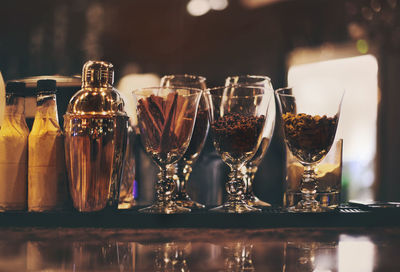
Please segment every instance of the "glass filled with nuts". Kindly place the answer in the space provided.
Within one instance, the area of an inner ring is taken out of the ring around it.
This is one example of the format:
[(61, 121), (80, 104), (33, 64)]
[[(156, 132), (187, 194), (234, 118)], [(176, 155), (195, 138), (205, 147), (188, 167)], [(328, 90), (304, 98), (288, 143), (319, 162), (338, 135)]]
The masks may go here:
[[(253, 206), (261, 208), (264, 207), (270, 207), (271, 204), (260, 199), (256, 196), (253, 189), (256, 172), (268, 149), (274, 131), (275, 123), (275, 114), (276, 110), (275, 105), (275, 100), (273, 97), (269, 103), (268, 109), (266, 115), (268, 116), (261, 143), (255, 154), (242, 168), (243, 175), (246, 185), (246, 190), (244, 194), (244, 200), (249, 206)], [(237, 84), (244, 85), (260, 86), (273, 91), (273, 86), (269, 77), (260, 75), (241, 75), (237, 76), (230, 76), (225, 79), (225, 86), (233, 85)]]
[(259, 209), (248, 205), (243, 198), (246, 188), (241, 169), (249, 160), (253, 158), (262, 142), (264, 129), (270, 117), (267, 114), (269, 103), (273, 97), (273, 91), (264, 87), (259, 86), (241, 85), (229, 85), (231, 86), (219, 87), (207, 90), (206, 95), (209, 101), (211, 110), (210, 113), (211, 133), (214, 145), (221, 158), (230, 168), (229, 180), (226, 182), (225, 186), (227, 193), (227, 199), (224, 204), (211, 210), (217, 212), (240, 213), (262, 211)]
[(298, 202), (295, 206), (288, 207), (288, 211), (299, 212), (321, 212), (328, 211), (331, 209), (321, 206), (316, 199), (318, 182), (316, 175), (315, 169), (318, 164), (328, 153), (334, 141), (337, 129), (344, 92), (341, 88), (332, 88), (332, 86), (324, 88), (316, 88), (304, 86), (300, 86), (295, 88), (289, 87), (276, 90), (276, 95), (279, 102), (285, 141), (288, 148), (292, 154), (303, 166), (304, 170), (301, 182), (300, 189), (302, 200)]

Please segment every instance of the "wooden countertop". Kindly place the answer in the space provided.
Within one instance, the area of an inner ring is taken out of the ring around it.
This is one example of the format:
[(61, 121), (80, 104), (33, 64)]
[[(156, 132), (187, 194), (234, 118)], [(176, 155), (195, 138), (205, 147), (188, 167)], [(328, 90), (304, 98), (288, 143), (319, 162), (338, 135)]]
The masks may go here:
[(107, 211), (90, 214), (83, 214), (71, 211), (52, 213), (37, 213), (17, 212), (0, 214), (0, 271), (341, 271), (400, 271), (400, 260), (397, 256), (400, 248), (400, 214), (399, 209), (364, 210), (354, 207), (343, 206), (336, 211), (329, 213), (307, 214), (288, 213), (277, 208), (266, 209), (262, 213), (250, 214), (227, 214), (211, 213), (206, 211), (175, 215), (153, 215), (141, 214), (134, 210)]
[(400, 245), (400, 227), (381, 227), (323, 228), (277, 228), (245, 229), (183, 228), (157, 229), (93, 228), (8, 228), (2, 227), (0, 233), (0, 271), (364, 271), (400, 271), (400, 260), (397, 255)]
[(89, 227), (112, 228), (232, 228), (245, 228), (249, 229), (258, 228), (314, 227), (387, 227), (400, 226), (400, 208), (371, 210), (367, 210), (351, 206), (342, 206), (333, 212), (325, 213), (293, 213), (287, 212), (279, 208), (266, 208), (261, 213), (241, 214), (237, 214), (215, 213), (207, 211), (196, 211), (186, 214), (156, 215), (158, 214), (142, 214), (137, 211), (140, 207), (131, 210), (105, 211), (93, 213), (79, 213), (75, 211), (51, 212), (41, 213), (19, 212), (14, 212), (0, 213), (0, 227)]

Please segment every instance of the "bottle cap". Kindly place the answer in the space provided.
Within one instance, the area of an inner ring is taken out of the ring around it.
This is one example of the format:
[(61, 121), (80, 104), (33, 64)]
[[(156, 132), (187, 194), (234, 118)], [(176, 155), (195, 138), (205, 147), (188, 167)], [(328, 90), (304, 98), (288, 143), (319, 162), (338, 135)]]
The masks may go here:
[(104, 61), (88, 61), (83, 65), (82, 78), (82, 83), (83, 87), (108, 87), (113, 85), (114, 81), (114, 69), (112, 63)]
[(126, 117), (127, 115), (125, 111), (124, 101), (120, 94), (116, 89), (112, 87), (114, 76), (114, 71), (112, 63), (101, 61), (87, 61), (83, 67), (82, 85), (82, 89), (76, 93), (70, 100), (66, 114), (66, 117), (70, 116), (74, 116), (73, 119), (77, 116), (98, 116), (102, 118), (107, 117), (123, 116)]
[(11, 81), (7, 83), (6, 88), (6, 93), (11, 93), (17, 96), (25, 96), (25, 86), (26, 86), (24, 82), (16, 81)]
[(37, 88), (36, 92), (37, 94), (42, 93), (48, 93), (52, 94), (56, 93), (56, 81), (51, 79), (45, 79), (41, 80), (38, 80), (37, 83)]

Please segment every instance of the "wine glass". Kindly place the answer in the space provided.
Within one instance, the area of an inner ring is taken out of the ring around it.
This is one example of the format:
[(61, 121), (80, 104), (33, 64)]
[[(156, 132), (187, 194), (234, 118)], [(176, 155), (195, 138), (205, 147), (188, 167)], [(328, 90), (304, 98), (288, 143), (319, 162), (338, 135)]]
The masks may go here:
[[(204, 205), (192, 200), (186, 191), (186, 186), (192, 171), (192, 166), (197, 160), (204, 145), (209, 128), (209, 105), (203, 94), (200, 100), (193, 133), (188, 149), (179, 161), (173, 165), (173, 172), (176, 173), (176, 181), (177, 185), (175, 194), (172, 199), (181, 206), (193, 209), (202, 209), (206, 207)], [(168, 86), (195, 88), (205, 90), (206, 88), (206, 78), (200, 76), (183, 74), (185, 75), (168, 75), (161, 78), (161, 86), (170, 87)]]
[(324, 158), (329, 151), (334, 140), (339, 119), (344, 90), (332, 84), (326, 84), (318, 87), (318, 84), (306, 85), (303, 84), (296, 87), (288, 87), (275, 90), (279, 103), (286, 145), (295, 158), (304, 166), (304, 170), (300, 187), (302, 198), (296, 205), (288, 208), (289, 211), (298, 212), (320, 212), (330, 210), (322, 207), (316, 199), (317, 191), (317, 182), (315, 170), (316, 165)]
[[(244, 199), (248, 205), (252, 206), (263, 207), (268, 207), (272, 205), (261, 200), (254, 195), (253, 186), (255, 177), (258, 167), (265, 155), (270, 143), (274, 129), (275, 123), (276, 108), (275, 107), (275, 100), (276, 99), (272, 98), (269, 103), (267, 115), (268, 117), (261, 143), (256, 153), (246, 164), (242, 169), (244, 173), (244, 178), (246, 185), (246, 190), (244, 194)], [(259, 86), (264, 87), (269, 90), (273, 91), (271, 80), (269, 77), (260, 75), (241, 75), (239, 76), (230, 76), (226, 78), (225, 82), (225, 86), (237, 84)]]
[(139, 210), (140, 212), (153, 213), (161, 213), (165, 214), (190, 212), (190, 209), (179, 206), (172, 199), (172, 194), (175, 188), (175, 182), (167, 176), (167, 169), (181, 158), (188, 148), (192, 134), (198, 106), (202, 91), (198, 89), (167, 87), (156, 87), (154, 88), (145, 88), (134, 91), (133, 94), (137, 102), (137, 110), (138, 122), (142, 141), (146, 151), (160, 168), (159, 179), (156, 184), (156, 201), (152, 206)]
[(224, 162), (229, 166), (231, 171), (229, 175), (230, 178), (225, 185), (228, 194), (227, 201), (222, 205), (210, 210), (218, 212), (239, 213), (259, 211), (261, 210), (247, 205), (243, 199), (243, 195), (245, 191), (245, 184), (241, 173), (241, 169), (255, 154), (261, 143), (263, 134), (264, 128), (268, 121), (269, 116), (266, 116), (268, 108), (269, 102), (273, 97), (273, 93), (263, 87), (246, 85), (230, 85), (232, 86), (219, 87), (207, 90), (206, 95), (209, 101), (211, 109), (210, 120), (214, 146)]

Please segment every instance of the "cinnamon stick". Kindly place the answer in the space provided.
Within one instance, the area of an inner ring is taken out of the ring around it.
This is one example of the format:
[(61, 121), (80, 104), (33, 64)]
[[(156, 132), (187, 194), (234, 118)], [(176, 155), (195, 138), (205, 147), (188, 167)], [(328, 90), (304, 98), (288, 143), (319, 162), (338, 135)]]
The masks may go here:
[(138, 108), (140, 113), (140, 117), (142, 120), (141, 124), (142, 123), (144, 131), (143, 131), (146, 135), (148, 139), (146, 140), (151, 147), (153, 148), (157, 148), (160, 141), (161, 131), (157, 122), (151, 112), (148, 105), (147, 99), (141, 99), (138, 104)]
[(155, 120), (157, 120), (159, 125), (160, 130), (165, 121), (162, 104), (162, 98), (157, 96), (151, 95), (148, 99), (149, 109), (150, 109), (153, 116), (154, 116)]
[(184, 118), (187, 110), (188, 104), (188, 100), (182, 99), (178, 99), (177, 107), (178, 109), (177, 113), (178, 115), (176, 119), (176, 122), (174, 130), (175, 135), (180, 135), (182, 127), (184, 124), (185, 123)]
[(166, 108), (166, 116), (164, 125), (161, 136), (160, 151), (163, 152), (170, 150), (170, 145), (176, 140), (173, 138), (176, 138), (175, 134), (171, 133), (170, 134), (171, 129), (171, 125), (173, 118), (174, 115), (176, 111), (177, 102), (178, 98), (178, 94), (176, 93), (171, 93), (167, 95)]

